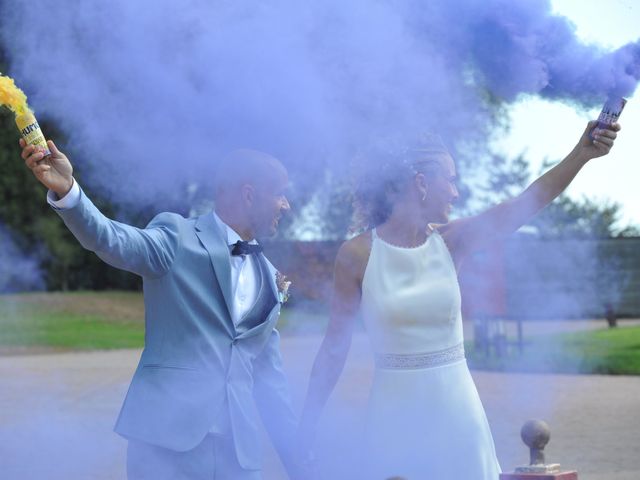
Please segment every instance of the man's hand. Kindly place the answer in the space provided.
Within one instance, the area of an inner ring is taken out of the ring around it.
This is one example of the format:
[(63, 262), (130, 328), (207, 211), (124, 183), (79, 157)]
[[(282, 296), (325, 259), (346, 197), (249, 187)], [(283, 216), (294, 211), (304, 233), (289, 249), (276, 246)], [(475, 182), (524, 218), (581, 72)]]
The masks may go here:
[(73, 169), (71, 164), (66, 155), (59, 151), (51, 139), (47, 143), (51, 154), (46, 156), (41, 148), (31, 145), (27, 145), (24, 139), (20, 139), (20, 146), (22, 150), (21, 156), (27, 166), (33, 173), (36, 178), (45, 186), (57, 194), (59, 199), (64, 197), (70, 190), (73, 185)]
[[(585, 162), (594, 158), (600, 157), (608, 154), (612, 147), (617, 136), (617, 132), (621, 129), (620, 125), (616, 123), (611, 125), (606, 128), (597, 128), (597, 121), (590, 121), (587, 126), (574, 150), (581, 160)], [(589, 133), (595, 128), (593, 134), (595, 139), (591, 140)]]

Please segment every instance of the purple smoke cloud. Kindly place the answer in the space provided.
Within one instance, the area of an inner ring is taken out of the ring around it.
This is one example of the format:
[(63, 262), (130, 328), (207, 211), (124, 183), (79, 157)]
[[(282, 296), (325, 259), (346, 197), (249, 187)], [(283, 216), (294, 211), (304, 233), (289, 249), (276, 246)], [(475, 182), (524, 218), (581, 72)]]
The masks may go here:
[[(207, 183), (218, 154), (241, 145), (261, 149), (281, 157), (293, 171), (318, 172), (327, 165), (339, 168), (359, 149), (382, 137), (410, 141), (425, 131), (438, 130), (451, 143), (482, 138), (492, 123), (486, 93), (510, 103), (523, 93), (599, 105), (608, 93), (630, 94), (638, 82), (640, 43), (631, 44), (611, 52), (580, 42), (570, 21), (552, 14), (549, 1), (404, 1), (297, 2), (282, 0), (266, 3), (191, 0), (187, 2), (114, 0), (97, 4), (71, 0), (57, 2), (35, 1), (3, 7), (3, 40), (10, 51), (12, 74), (26, 90), (37, 113), (50, 117), (67, 131), (76, 164), (81, 165), (87, 182), (122, 200), (150, 206), (163, 196), (184, 191), (188, 185)], [(36, 11), (51, 28), (28, 28), (25, 21)]]
[(39, 290), (44, 288), (44, 283), (38, 260), (28, 256), (18, 248), (16, 241), (9, 231), (0, 225), (0, 293), (20, 292), (30, 290)]

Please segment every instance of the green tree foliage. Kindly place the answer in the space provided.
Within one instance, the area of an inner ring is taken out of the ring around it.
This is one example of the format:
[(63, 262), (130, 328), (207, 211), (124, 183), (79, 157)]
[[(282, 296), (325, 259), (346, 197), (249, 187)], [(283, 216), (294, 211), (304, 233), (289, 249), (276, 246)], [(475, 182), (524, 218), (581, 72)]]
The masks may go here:
[(353, 211), (351, 191), (351, 186), (348, 175), (338, 176), (330, 171), (326, 171), (323, 179), (310, 197), (304, 200), (294, 197), (292, 201), (293, 207), (302, 206), (297, 213), (292, 214), (282, 230), (281, 238), (293, 240), (303, 239), (322, 240), (344, 240), (349, 233)]
[[(84, 250), (58, 217), (46, 203), (46, 190), (33, 176), (20, 157), (19, 136), (12, 113), (4, 110), (0, 114), (0, 199), (0, 223), (14, 234), (19, 241), (17, 246), (25, 256), (37, 259), (45, 274), (44, 280), (48, 289), (57, 290), (77, 289), (138, 288), (139, 282), (137, 278), (129, 274), (116, 271), (103, 263), (92, 253)], [(44, 118), (41, 124), (48, 137), (60, 141), (64, 137)], [(112, 212), (113, 208), (99, 198), (97, 202), (106, 213)], [(76, 172), (75, 176), (82, 184), (82, 172)]]
[[(640, 232), (637, 226), (620, 226), (621, 205), (611, 201), (596, 201), (588, 198), (575, 199), (563, 194), (539, 213), (529, 224), (537, 230), (539, 237), (545, 239), (574, 238), (578, 239), (619, 237), (624, 236), (638, 236)], [(509, 158), (499, 155), (492, 155), (486, 164), (487, 168), (484, 182), (475, 198), (480, 210), (518, 194), (524, 190), (532, 180), (529, 165), (523, 155), (513, 158)], [(549, 169), (555, 162), (546, 161), (543, 165), (540, 173)]]
[(563, 194), (532, 220), (531, 225), (537, 228), (543, 238), (603, 238), (633, 236), (637, 236), (640, 232), (636, 226), (620, 226), (621, 208), (619, 204), (610, 201), (602, 202), (597, 202), (586, 197), (579, 199), (573, 199)]
[[(37, 181), (21, 159), (18, 141), (20, 136), (15, 124), (13, 113), (4, 108), (0, 108), (0, 198), (0, 225), (11, 231), (21, 254), (37, 260), (45, 275), (44, 282), (49, 290), (122, 288), (129, 289), (139, 288), (139, 279), (131, 274), (117, 271), (101, 262), (93, 253), (85, 251), (67, 229), (61, 220), (51, 209), (46, 202), (46, 192), (42, 185)], [(64, 144), (64, 136), (55, 126), (44, 117), (40, 117), (39, 122), (47, 137), (53, 139), (59, 144)], [(98, 197), (95, 201), (106, 214), (113, 213), (113, 206)], [(8, 66), (0, 45), (0, 72), (4, 73), (8, 71)], [(82, 184), (82, 172), (76, 169), (75, 176)], [(146, 214), (138, 217), (150, 217)]]

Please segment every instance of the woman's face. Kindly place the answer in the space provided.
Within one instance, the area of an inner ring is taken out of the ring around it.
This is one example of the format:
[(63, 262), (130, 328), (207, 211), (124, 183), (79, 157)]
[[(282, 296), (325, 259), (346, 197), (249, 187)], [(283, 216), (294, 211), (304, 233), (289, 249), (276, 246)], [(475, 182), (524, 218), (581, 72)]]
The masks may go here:
[(454, 203), (458, 200), (459, 195), (456, 184), (457, 176), (455, 165), (452, 156), (446, 153), (440, 153), (436, 158), (438, 162), (434, 169), (434, 174), (425, 178), (426, 187), (425, 210), (429, 221), (436, 223), (447, 223)]

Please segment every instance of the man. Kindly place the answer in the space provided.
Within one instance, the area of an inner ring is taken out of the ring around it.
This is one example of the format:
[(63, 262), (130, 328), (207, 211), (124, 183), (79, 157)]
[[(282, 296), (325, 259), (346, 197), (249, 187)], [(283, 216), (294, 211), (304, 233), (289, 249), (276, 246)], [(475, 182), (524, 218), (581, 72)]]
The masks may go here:
[(129, 479), (261, 479), (261, 458), (257, 421), (258, 411), (291, 477), (303, 476), (293, 459), (291, 442), (297, 424), (288, 399), (288, 389), (281, 367), (278, 332), (275, 327), (280, 311), (276, 273), (254, 238), (275, 234), (280, 216), (290, 208), (284, 191), (288, 183), (287, 171), (276, 158), (253, 150), (237, 150), (219, 163), (215, 199), (215, 212), (189, 219), (173, 213), (163, 213), (155, 217), (144, 230), (110, 220), (100, 213), (72, 178), (73, 168), (67, 157), (49, 140), (50, 156), (21, 140), (22, 157), (39, 181), (49, 189), (48, 200), (80, 243), (111, 265), (143, 276), (145, 311), (145, 346), (114, 430), (129, 440), (127, 470)]

